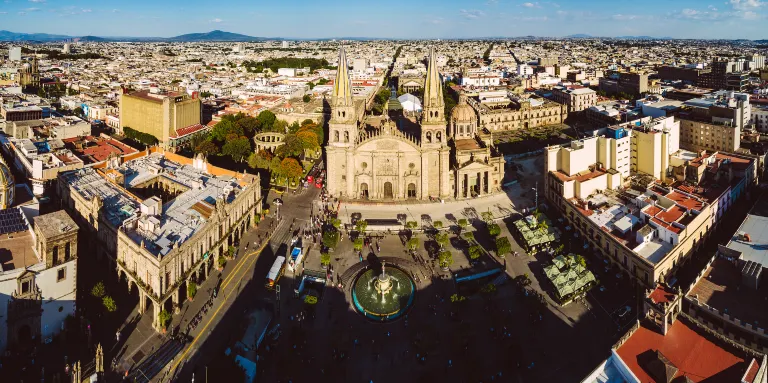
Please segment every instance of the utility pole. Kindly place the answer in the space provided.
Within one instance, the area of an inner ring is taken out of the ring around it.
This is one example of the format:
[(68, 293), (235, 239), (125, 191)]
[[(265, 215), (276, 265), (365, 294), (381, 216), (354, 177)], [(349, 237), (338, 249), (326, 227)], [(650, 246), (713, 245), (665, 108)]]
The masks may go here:
[(535, 211), (538, 212), (538, 183), (537, 181), (535, 185), (537, 185), (533, 189), (535, 192)]
[(280, 298), (280, 285), (276, 283), (275, 290), (276, 308), (276, 312), (279, 317), (280, 314), (280, 309), (281, 305)]

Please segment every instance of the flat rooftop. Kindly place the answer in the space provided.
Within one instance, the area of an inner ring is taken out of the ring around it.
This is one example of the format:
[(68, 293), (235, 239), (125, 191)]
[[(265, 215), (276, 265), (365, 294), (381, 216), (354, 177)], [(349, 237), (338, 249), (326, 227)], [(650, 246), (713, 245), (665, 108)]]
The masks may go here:
[(65, 146), (86, 164), (99, 163), (105, 161), (111, 155), (115, 154), (121, 156), (138, 152), (137, 150), (116, 140), (109, 138), (88, 136), (84, 137), (77, 137), (63, 140)]
[(162, 214), (158, 218), (161, 224), (153, 231), (130, 230), (125, 232), (137, 243), (144, 241), (147, 249), (154, 254), (165, 255), (171, 251), (174, 243), (181, 244), (191, 237), (204, 225), (210, 215), (203, 209), (199, 209), (200, 204), (210, 209), (222, 200), (229, 204), (244, 187), (235, 177), (228, 175), (215, 176), (192, 167), (172, 161), (160, 153), (153, 153), (148, 156), (126, 162), (118, 169), (125, 176), (125, 187), (129, 189), (139, 187), (143, 183), (158, 177), (164, 177), (188, 188), (172, 200), (164, 204)]
[(89, 167), (61, 174), (61, 179), (74, 189), (75, 192), (85, 199), (90, 201), (95, 197), (99, 197), (103, 204), (103, 211), (112, 226), (117, 227), (122, 224), (125, 220), (134, 216), (139, 207), (139, 203), (137, 199), (102, 176), (94, 169)]
[(630, 335), (628, 339), (616, 349), (617, 354), (637, 378), (642, 382), (666, 382), (684, 376), (694, 382), (739, 382), (747, 371), (753, 358), (708, 334), (679, 315), (677, 320), (670, 326), (666, 335), (662, 335), (653, 325), (643, 321), (636, 331)]
[(768, 283), (761, 283), (757, 290), (741, 285), (741, 271), (737, 265), (721, 257), (717, 257), (701, 278), (688, 293), (688, 297), (698, 298), (698, 301), (716, 309), (723, 313), (727, 313), (732, 318), (737, 318), (745, 323), (749, 323), (757, 327), (765, 328), (768, 324), (768, 310), (764, 307), (768, 299)]

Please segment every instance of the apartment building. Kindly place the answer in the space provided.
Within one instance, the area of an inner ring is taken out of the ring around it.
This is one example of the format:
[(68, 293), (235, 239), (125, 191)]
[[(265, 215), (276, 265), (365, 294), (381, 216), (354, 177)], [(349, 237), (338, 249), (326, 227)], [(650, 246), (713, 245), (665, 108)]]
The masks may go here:
[[(677, 124), (672, 117), (648, 121), (640, 126), (633, 124), (607, 129), (598, 136), (575, 141), (566, 145), (547, 148), (545, 160), (546, 166), (545, 196), (555, 208), (559, 210), (576, 232), (574, 236), (638, 283), (650, 287), (658, 281), (668, 280), (712, 231), (721, 217), (755, 180), (755, 162), (753, 158), (723, 153), (695, 153), (677, 149)], [(628, 175), (625, 169), (628, 161), (631, 167)]]
[(748, 94), (721, 91), (696, 99), (692, 99), (683, 103), (683, 108), (677, 115), (681, 125), (681, 147), (688, 150), (697, 151), (701, 150), (735, 152), (740, 148), (741, 132), (750, 122), (752, 113)]
[(607, 73), (607, 76), (599, 79), (599, 89), (610, 94), (619, 93), (626, 93), (632, 95), (643, 94), (649, 91), (649, 75), (646, 73), (617, 72)]
[(181, 129), (201, 124), (201, 103), (199, 99), (185, 94), (159, 91), (155, 87), (151, 90), (145, 90), (122, 95), (120, 101), (120, 125), (121, 129), (126, 127), (155, 136), (161, 143), (168, 143)]
[(593, 90), (589, 88), (580, 86), (571, 85), (569, 86), (557, 86), (552, 89), (552, 97), (554, 101), (567, 106), (568, 112), (579, 112), (597, 104), (597, 93)]

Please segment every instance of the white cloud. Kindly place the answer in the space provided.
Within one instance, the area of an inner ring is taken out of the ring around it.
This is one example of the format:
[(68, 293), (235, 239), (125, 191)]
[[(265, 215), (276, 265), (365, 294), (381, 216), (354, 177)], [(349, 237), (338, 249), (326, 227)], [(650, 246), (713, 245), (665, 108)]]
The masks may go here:
[(93, 11), (90, 9), (82, 9), (81, 12), (84, 13), (90, 13)]
[(487, 0), (486, 3), (488, 5), (494, 5), (498, 4), (498, 1), (500, 0)]
[(531, 2), (527, 2), (520, 5), (527, 8), (539, 8), (541, 7), (538, 2), (535, 3)]
[(45, 0), (28, 0), (29, 2), (36, 3), (44, 3), (47, 1)]
[(483, 16), (485, 16), (485, 12), (478, 10), (469, 10), (461, 9), (459, 12), (461, 16), (467, 19), (471, 19), (472, 20), (477, 19)]
[(119, 13), (120, 11), (120, 9), (112, 9), (112, 11), (110, 12), (115, 13)]
[(40, 8), (27, 8), (22, 10), (24, 11), (22, 12), (35, 12), (40, 11)]
[(223, 20), (219, 18), (215, 18), (209, 21), (212, 23), (219, 23), (223, 22)]
[(9, 12), (1, 11), (0, 10), (0, 14), (6, 14)]
[(636, 15), (616, 14), (615, 14), (611, 16), (611, 19), (619, 21), (623, 21), (636, 20), (642, 18), (642, 16)]
[(428, 23), (436, 25), (441, 24), (445, 21), (445, 19), (441, 17), (427, 17), (426, 19)]
[(758, 0), (730, 0), (729, 3), (725, 3), (731, 5), (733, 9), (740, 10), (751, 10), (765, 6), (768, 3)]

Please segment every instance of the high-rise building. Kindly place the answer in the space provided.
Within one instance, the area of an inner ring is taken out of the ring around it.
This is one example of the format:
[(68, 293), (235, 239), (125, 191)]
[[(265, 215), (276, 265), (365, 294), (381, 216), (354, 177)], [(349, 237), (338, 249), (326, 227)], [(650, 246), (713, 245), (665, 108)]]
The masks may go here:
[(12, 61), (21, 61), (21, 47), (13, 46), (12, 45), (9, 49), (9, 60)]
[(283, 49), (287, 49), (290, 48), (290, 42), (288, 41), (283, 41), (281, 45), (281, 46)]
[(70, 54), (71, 52), (71, 45), (68, 43), (63, 44), (62, 53), (66, 54)]
[(170, 144), (172, 139), (179, 136), (184, 129), (200, 125), (201, 119), (201, 101), (196, 97), (191, 97), (185, 93), (164, 92), (154, 89), (139, 91), (129, 94), (122, 95), (120, 101), (120, 128), (129, 127), (137, 131), (150, 134), (158, 139), (161, 143)]

